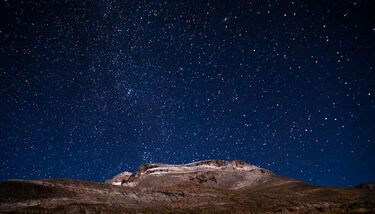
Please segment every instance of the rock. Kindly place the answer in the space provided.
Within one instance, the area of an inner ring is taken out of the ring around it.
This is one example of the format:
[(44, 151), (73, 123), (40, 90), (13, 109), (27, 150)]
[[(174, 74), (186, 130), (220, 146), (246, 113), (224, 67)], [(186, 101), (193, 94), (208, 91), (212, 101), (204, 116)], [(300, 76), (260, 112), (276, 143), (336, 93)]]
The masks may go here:
[(123, 172), (115, 176), (110, 180), (105, 181), (105, 183), (116, 185), (120, 185), (128, 180), (129, 178), (132, 174), (133, 173), (129, 172), (125, 171), (126, 172)]

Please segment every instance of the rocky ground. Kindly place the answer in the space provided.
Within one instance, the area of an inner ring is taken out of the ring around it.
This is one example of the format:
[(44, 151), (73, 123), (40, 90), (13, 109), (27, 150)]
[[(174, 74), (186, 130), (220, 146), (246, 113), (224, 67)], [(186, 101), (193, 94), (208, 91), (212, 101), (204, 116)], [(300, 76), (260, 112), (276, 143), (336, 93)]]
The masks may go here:
[(142, 164), (136, 173), (121, 173), (105, 183), (101, 183), (64, 179), (22, 180), (11, 180), (0, 183), (0, 213), (6, 213), (375, 213), (375, 192), (372, 184), (361, 185), (356, 188), (339, 188), (315, 186), (298, 180), (278, 176), (267, 170), (239, 161), (228, 162), (224, 161), (202, 161), (196, 163), (181, 165), (153, 164)]

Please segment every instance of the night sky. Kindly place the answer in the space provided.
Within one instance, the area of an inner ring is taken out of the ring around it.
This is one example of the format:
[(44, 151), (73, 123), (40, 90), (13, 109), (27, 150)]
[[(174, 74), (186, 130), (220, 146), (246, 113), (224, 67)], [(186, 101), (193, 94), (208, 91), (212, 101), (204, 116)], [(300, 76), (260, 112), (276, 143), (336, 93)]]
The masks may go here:
[(241, 160), (270, 170), (279, 175), (295, 178), (318, 185), (351, 186), (361, 183), (375, 181), (375, 1), (354, 0), (258, 1), (125, 1), (103, 0), (81, 1), (65, 0), (58, 1), (0, 0), (0, 181), (11, 179), (64, 178), (103, 181), (123, 171), (135, 171), (141, 163), (156, 162), (179, 164), (208, 159)]

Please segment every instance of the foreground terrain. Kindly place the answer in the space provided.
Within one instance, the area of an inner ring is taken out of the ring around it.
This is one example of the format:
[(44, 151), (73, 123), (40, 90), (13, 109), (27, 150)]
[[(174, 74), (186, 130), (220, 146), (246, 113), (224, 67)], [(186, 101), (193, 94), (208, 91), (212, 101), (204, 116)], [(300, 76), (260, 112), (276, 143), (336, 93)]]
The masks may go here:
[(298, 180), (278, 176), (267, 170), (239, 161), (203, 161), (194, 163), (182, 165), (152, 164), (142, 164), (138, 171), (133, 173), (124, 172), (103, 183), (64, 179), (20, 180), (11, 180), (0, 183), (0, 213), (375, 213), (375, 192), (372, 184), (362, 185), (358, 188), (339, 188), (315, 186)]

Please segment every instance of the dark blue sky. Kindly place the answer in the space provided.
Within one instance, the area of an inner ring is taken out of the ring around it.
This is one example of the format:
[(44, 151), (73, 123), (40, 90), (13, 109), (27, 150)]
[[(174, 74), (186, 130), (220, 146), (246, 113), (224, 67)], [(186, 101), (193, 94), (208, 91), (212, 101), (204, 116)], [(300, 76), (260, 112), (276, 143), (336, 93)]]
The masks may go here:
[(375, 74), (375, 18), (373, 14), (374, 1), (190, 1), (114, 1), (110, 0), (80, 1), (24, 1), (2, 1), (0, 17), (0, 167), (0, 180), (15, 178), (31, 179), (59, 177), (97, 181), (103, 181), (122, 171), (134, 171), (143, 162), (185, 163), (206, 159), (241, 160), (269, 169), (277, 174), (296, 178), (318, 185), (351, 186), (365, 182), (375, 182)]

